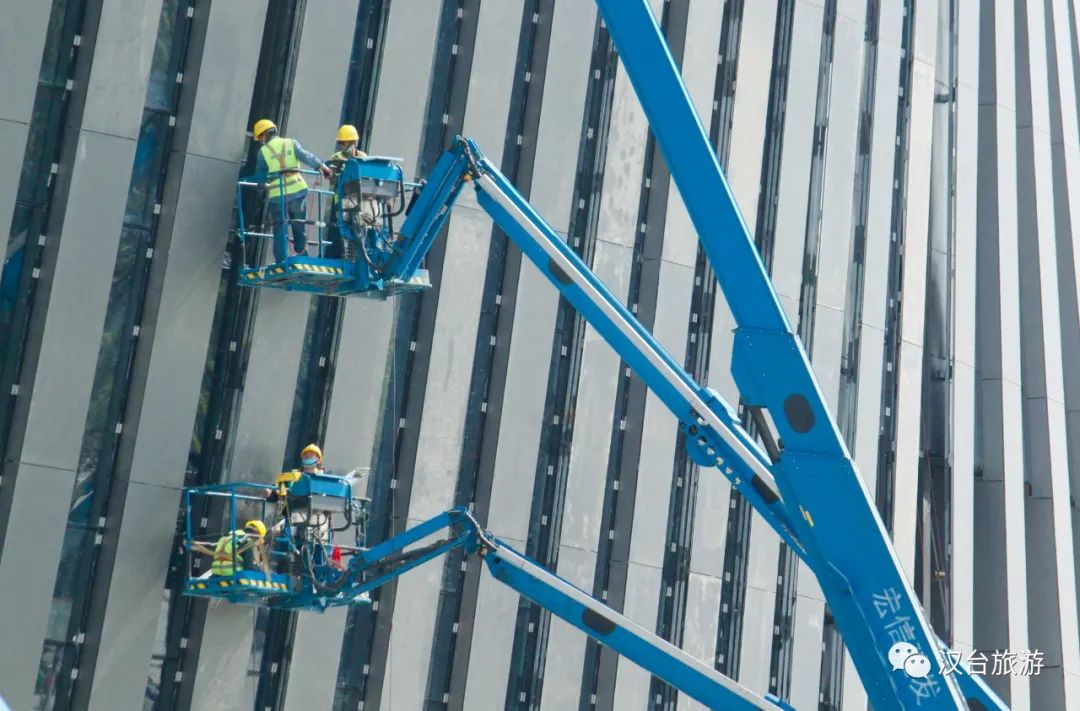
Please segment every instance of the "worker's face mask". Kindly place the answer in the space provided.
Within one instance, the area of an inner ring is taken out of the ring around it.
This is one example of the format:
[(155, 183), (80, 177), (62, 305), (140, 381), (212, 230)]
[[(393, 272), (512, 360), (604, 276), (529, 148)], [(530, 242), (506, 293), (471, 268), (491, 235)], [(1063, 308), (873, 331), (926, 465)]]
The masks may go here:
[(305, 467), (314, 467), (317, 463), (317, 459), (313, 457), (304, 457), (302, 460), (302, 465)]

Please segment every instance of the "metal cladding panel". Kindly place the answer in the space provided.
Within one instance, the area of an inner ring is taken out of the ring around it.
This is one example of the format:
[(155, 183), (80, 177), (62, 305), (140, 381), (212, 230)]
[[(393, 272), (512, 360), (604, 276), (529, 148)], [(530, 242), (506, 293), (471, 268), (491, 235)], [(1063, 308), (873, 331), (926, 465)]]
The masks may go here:
[[(102, 334), (126, 200), (125, 181), (102, 181), (101, 174), (130, 177), (135, 150), (134, 141), (85, 131), (79, 138), (68, 197), (64, 227), (53, 273), (45, 276), (52, 284), (21, 454), (22, 461), (73, 471), (77, 468)], [(51, 598), (51, 585), (39, 593)]]
[[(181, 498), (179, 489), (126, 481), (125, 512), (109, 591), (108, 612), (95, 667), (95, 676), (89, 708), (95, 711), (108, 711), (115, 709), (140, 708), (146, 696), (147, 672), (153, 649), (163, 598), (163, 582), (172, 540), (172, 529), (162, 532), (162, 523), (174, 524), (172, 513), (178, 508)], [(123, 621), (116, 620), (118, 613), (123, 615)], [(143, 535), (131, 535), (134, 530)]]
[[(677, 421), (660, 399), (650, 392), (646, 398), (644, 415), (641, 427), (641, 445), (632, 529), (622, 535), (631, 535), (629, 559), (636, 564), (659, 568), (663, 566), (669, 512), (665, 503), (670, 499), (677, 430)], [(684, 361), (686, 340), (685, 325), (688, 321), (693, 275), (693, 268), (666, 262), (660, 266), (655, 336), (660, 343), (677, 362)]]
[[(580, 696), (580, 683), (585, 660), (586, 638), (583, 632), (558, 618), (552, 616), (545, 667), (545, 680), (540, 701), (541, 711), (561, 711), (577, 706)], [(558, 568), (558, 575), (575, 586), (586, 591), (591, 589), (596, 561), (596, 553), (560, 545)]]
[[(896, 113), (900, 59), (900, 47), (886, 40), (885, 32), (888, 28), (882, 17), (882, 36), (878, 48), (876, 87), (874, 103), (874, 122), (872, 134), (871, 162), (866, 231), (866, 249), (862, 314), (864, 334), (868, 326), (884, 329), (887, 279), (893, 175), (896, 140)], [(865, 369), (860, 369), (860, 393), (863, 389), (862, 380), (867, 373)], [(899, 33), (899, 24), (889, 36), (890, 40)], [(880, 365), (872, 367), (880, 370)]]
[[(773, 641), (773, 624), (776, 596), (775, 583), (770, 590), (747, 585), (743, 609), (743, 631), (739, 671), (737, 680), (740, 684), (757, 693), (765, 693), (769, 687), (771, 656)], [(775, 557), (773, 566), (775, 582)], [(755, 516), (755, 523), (759, 519)]]
[[(515, 629), (513, 622), (516, 616), (520, 598), (517, 593), (492, 577), (485, 568), (480, 577), (476, 606), (483, 614), (477, 616), (473, 633), (470, 669), (467, 679), (463, 705), (463, 709), (477, 709), (496, 708), (505, 697), (509, 675), (510, 659)], [(519, 550), (524, 550), (524, 542), (501, 539)]]
[[(46, 39), (51, 3), (16, 0), (0, 0), (0, 14), (6, 21), (0, 24), (0, 67), (5, 68), (0, 74), (0, 94), (4, 99), (0, 106), (0, 164), (8, 166), (21, 166), (25, 153), (27, 136), (37, 89), (42, 55)], [(21, 173), (17, 170), (5, 170), (0, 177), (0, 223), (7, 227), (10, 223)]]
[[(206, 356), (206, 339), (211, 327), (220, 278), (221, 259), (232, 215), (234, 189), (243, 142), (238, 134), (231, 139), (232, 150), (223, 150), (230, 160), (187, 154), (175, 204), (163, 206), (162, 229), (172, 215), (171, 234), (157, 318), (152, 333), (143, 332), (152, 349), (143, 394), (138, 434), (132, 455), (130, 480), (155, 486), (180, 487), (183, 482)], [(114, 592), (107, 602), (90, 705), (96, 709), (129, 708), (131, 703), (115, 703), (116, 699), (142, 699), (146, 686), (146, 673), (160, 611), (160, 594), (166, 571), (121, 565), (130, 550), (153, 544), (145, 560), (166, 560), (174, 540), (175, 520), (156, 511), (152, 525), (138, 522), (132, 498), (121, 522), (110, 590), (136, 588), (144, 584), (156, 587), (159, 597), (143, 596), (122, 605)], [(215, 3), (210, 11), (190, 129), (190, 147), (194, 152), (216, 150), (219, 146), (205, 137), (220, 135), (222, 126), (241, 125), (246, 120), (262, 37), (262, 24), (250, 22), (251, 5), (242, 13), (231, 3)], [(214, 101), (217, 85), (229, 87), (229, 100)], [(109, 670), (138, 669), (140, 674), (112, 675)], [(129, 639), (133, 629), (139, 631), (139, 640)]]
[[(81, 129), (133, 139), (138, 137), (151, 65), (156, 43), (157, 29), (162, 9), (162, 0), (115, 0), (103, 8), (93, 48), (93, 56)], [(124, 176), (120, 181), (106, 183), (123, 193), (130, 173), (130, 169), (118, 173), (105, 170), (99, 175)]]
[[(488, 525), (498, 535), (519, 541), (526, 538), (546, 392), (558, 292), (532, 264), (522, 260), (507, 369), (500, 432), (500, 444), (496, 453)], [(563, 236), (568, 228), (578, 144), (566, 136), (580, 134), (587, 76), (592, 37), (585, 29), (594, 23), (596, 10), (591, 0), (577, 0), (556, 6), (552, 22), (551, 50), (548, 59), (533, 175), (538, 177), (530, 193), (530, 204)], [(473, 644), (473, 656), (484, 650)], [(479, 618), (476, 629), (489, 623)]]
[(731, 132), (731, 147), (727, 177), (739, 210), (752, 233), (755, 228), (760, 185), (762, 153), (764, 142), (774, 38), (776, 6), (769, 2), (753, 2), (744, 4), (740, 41), (736, 99)]
[(825, 602), (812, 571), (801, 561), (798, 567), (798, 590), (795, 604), (792, 660), (789, 701), (795, 708), (814, 708), (819, 701), (821, 674), (821, 660)]
[(1020, 283), (1025, 434), (1027, 480), (1032, 492), (1026, 500), (1029, 631), (1032, 647), (1044, 651), (1047, 668), (1059, 667), (1062, 671), (1031, 679), (1032, 704), (1042, 708), (1070, 708), (1080, 703), (1077, 675), (1080, 669), (1080, 633), (1077, 626), (1076, 591), (1065, 409), (1056, 240), (1058, 226), (1051, 206), (1054, 201), (1050, 106), (1047, 83), (1046, 16), (1042, 3), (1027, 2), (1027, 39), (1030, 59), (1028, 72), (1020, 72), (1021, 89), (1030, 88), (1031, 126), (1020, 129), (1022, 175), (1033, 178), (1019, 194), (1020, 227)]
[[(408, 517), (411, 524), (421, 522), (453, 506), (462, 453), (465, 421), (471, 384), (468, 373), (475, 354), (478, 323), (492, 231), (491, 218), (476, 205), (473, 190), (466, 190), (449, 220), (447, 243), (441, 278), (439, 306), (432, 335), (426, 389)], [(480, 7), (463, 130), (481, 146), (492, 163), (501, 164), (519, 35), (505, 30), (519, 23), (523, 12), (522, 0), (484, 5)], [(389, 644), (390, 659), (409, 660), (409, 664), (387, 665), (390, 700), (404, 708), (420, 708), (425, 702), (425, 688), (416, 679), (427, 679), (443, 565), (441, 560), (409, 575), (398, 582), (394, 621)]]
[[(245, 126), (249, 113), (263, 27), (262, 22), (251, 19), (264, 17), (269, 0), (246, 0), (242, 3), (214, 3), (210, 8), (191, 118), (178, 117), (178, 124), (188, 128), (187, 153), (238, 163), (244, 160), (245, 141), (241, 137), (252, 126)], [(231, 179), (236, 178), (235, 168)]]
[(0, 12), (6, 21), (0, 25), (0, 65), (4, 70), (0, 75), (0, 96), (4, 97), (0, 111), (0, 123), (9, 121), (25, 124), (30, 123), (39, 78), (41, 63), (51, 11), (51, 3), (16, 0), (1, 0)]
[(871, 328), (864, 324), (860, 341), (859, 366), (859, 385), (857, 402), (858, 420), (855, 434), (853, 456), (867, 491), (874, 492), (876, 488), (878, 473), (877, 469), (880, 427), (879, 420), (882, 390), (881, 386), (882, 376), (880, 365), (883, 361), (884, 349), (884, 332), (876, 328)]
[(648, 124), (624, 68), (620, 65), (613, 92), (609, 132), (607, 138), (602, 190), (597, 221), (597, 240), (611, 242), (632, 248), (639, 229), (639, 210)]
[[(496, 452), (487, 526), (510, 544), (523, 548), (528, 529), (536, 467), (558, 297), (558, 293), (531, 263), (521, 264), (501, 413), (499, 445)], [(557, 3), (554, 8), (534, 166), (530, 202), (560, 235), (568, 230), (579, 143), (567, 138), (580, 136), (588, 78), (587, 71), (592, 45), (596, 8), (592, 0), (575, 0)], [(484, 708), (501, 703), (505, 696), (515, 626), (517, 597), (483, 574), (475, 607), (486, 612), (475, 617), (464, 708)], [(503, 614), (488, 614), (489, 606), (496, 606)]]
[[(363, 465), (371, 459), (375, 436), (381, 417), (381, 396), (387, 375), (386, 362), (397, 305), (394, 301), (382, 302), (354, 298), (346, 300), (334, 381), (334, 395), (330, 404), (325, 441), (327, 452), (333, 451), (341, 461)], [(369, 153), (403, 158), (407, 179), (415, 171), (428, 92), (417, 88), (429, 86), (439, 17), (424, 0), (406, 0), (392, 4), (386, 30), (384, 55), (381, 65)]]
[(836, 413), (841, 375), (845, 315), (843, 310), (838, 310), (823, 306), (819, 301), (817, 305), (814, 324), (814, 337), (813, 354), (814, 372), (825, 399), (825, 403), (831, 412)]
[(239, 708), (253, 708), (258, 676), (247, 674), (250, 663), (256, 608), (242, 605), (235, 605), (223, 600), (213, 599), (208, 602), (207, 621), (200, 646), (199, 667), (194, 686), (191, 708), (203, 711), (226, 711)]
[[(720, 602), (722, 581), (718, 576), (698, 574), (692, 570), (689, 575), (687, 593), (687, 610), (684, 626), (682, 649), (710, 667), (714, 666), (716, 642), (718, 630), (718, 613)], [(680, 695), (677, 709), (684, 710), (702, 711), (706, 707), (684, 695)], [(695, 537), (695, 552), (699, 540)]]
[[(286, 457), (297, 453), (285, 452), (306, 325), (312, 297), (305, 293), (263, 289), (257, 296), (255, 320), (248, 347), (249, 357), (226, 477), (229, 481), (273, 481)], [(338, 0), (307, 5), (296, 61), (296, 77), (283, 133), (304, 142), (304, 136), (311, 136), (305, 148), (325, 159), (319, 144), (330, 147), (340, 112), (340, 94), (325, 91), (325, 86), (343, 86), (354, 33), (341, 17), (355, 18), (355, 1), (352, 10)], [(216, 629), (222, 625), (238, 631), (247, 618), (226, 607), (211, 605), (207, 610), (204, 634), (194, 688), (195, 704), (221, 698), (245, 698), (253, 684), (245, 681), (252, 634), (252, 629), (227, 637), (216, 637)], [(236, 645), (236, 651), (219, 656), (206, 653), (207, 644)], [(353, 462), (341, 460), (339, 454), (327, 449), (328, 465), (343, 468), (354, 466)]]
[(815, 130), (814, 119), (817, 97), (817, 89), (822, 28), (823, 10), (819, 5), (801, 1), (795, 3), (791, 41), (791, 61), (788, 68), (783, 134), (783, 144), (777, 201), (776, 228), (771, 275), (774, 288), (779, 295), (789, 297), (794, 311), (788, 310), (788, 317), (792, 324), (798, 324), (798, 306), (803, 276), (803, 263), (813, 142)]
[[(335, 139), (341, 116), (343, 88), (346, 84), (352, 51), (359, 0), (321, 0), (306, 5), (303, 23), (304, 35), (297, 60), (286, 134), (300, 141), (305, 148), (325, 160), (336, 150)], [(306, 40), (317, 38), (317, 46)]]
[(10, 515), (8, 531), (18, 533), (5, 539), (0, 562), (0, 627), (3, 631), (4, 643), (0, 644), (0, 686), (8, 703), (15, 709), (31, 709), (35, 703), (35, 686), (42, 649), (41, 641), (48, 637), (52, 595), (66, 527), (55, 522), (66, 521), (75, 472), (25, 463), (19, 466), (14, 487), (15, 504)]
[(829, 128), (822, 200), (821, 239), (817, 281), (817, 307), (819, 311), (825, 308), (843, 309), (845, 305), (852, 227), (853, 194), (859, 117), (860, 83), (863, 70), (863, 49), (864, 19), (861, 15), (855, 18), (837, 16), (834, 34), (834, 51), (832, 67), (832, 82), (829, 103)]
[[(399, 578), (396, 591), (395, 618), (385, 663), (385, 699), (393, 708), (420, 709), (426, 706), (426, 681), (428, 677), (434, 627), (443, 568), (441, 559), (418, 568)], [(409, 524), (418, 523), (410, 519)]]
[[(173, 213), (172, 234), (157, 320), (152, 333), (152, 352), (143, 397), (138, 433), (129, 478), (150, 484), (178, 487), (182, 485), (198, 403), (207, 347), (206, 335), (210, 330), (220, 277), (221, 257), (233, 208), (230, 189), (236, 179), (238, 164), (189, 154), (185, 159), (176, 205), (165, 209)], [(170, 546), (175, 522), (162, 520), (160, 530), (166, 547)], [(129, 535), (126, 526), (120, 536)]]
[(953, 419), (952, 546), (952, 593), (954, 601), (952, 619), (952, 649), (965, 653), (973, 649), (974, 625), (973, 605), (974, 591), (973, 585), (975, 536), (974, 517), (975, 419), (975, 359), (977, 199), (979, 42), (979, 2), (959, 5), (957, 48), (956, 167), (954, 306), (954, 330)]
[[(613, 409), (620, 373), (620, 358), (597, 331), (587, 325), (581, 354), (580, 373), (574, 418), (574, 436), (570, 454), (561, 533), (561, 545), (596, 552), (599, 539), (613, 420)], [(625, 301), (630, 278), (632, 249), (623, 245), (609, 242), (597, 242), (593, 270), (620, 302)]]
[(742, 623), (741, 658), (738, 678), (741, 683), (756, 691), (763, 692), (767, 690), (771, 667), (771, 652), (774, 636), (775, 606), (777, 583), (777, 566), (781, 540), (755, 511), (751, 520), (750, 542), (746, 574), (745, 602), (743, 608)]
[(332, 708), (335, 693), (333, 656), (340, 650), (340, 641), (347, 622), (347, 611), (343, 608), (335, 608), (322, 613), (301, 613), (298, 619), (293, 644), (293, 653), (289, 666), (289, 684), (283, 708), (287, 711), (319, 711)]
[[(656, 626), (657, 606), (660, 594), (661, 580), (661, 568), (643, 565), (630, 561), (627, 568), (626, 596), (622, 611), (624, 615), (649, 631), (654, 631)], [(647, 708), (651, 675), (639, 666), (628, 660), (620, 658), (617, 671), (613, 709)]]

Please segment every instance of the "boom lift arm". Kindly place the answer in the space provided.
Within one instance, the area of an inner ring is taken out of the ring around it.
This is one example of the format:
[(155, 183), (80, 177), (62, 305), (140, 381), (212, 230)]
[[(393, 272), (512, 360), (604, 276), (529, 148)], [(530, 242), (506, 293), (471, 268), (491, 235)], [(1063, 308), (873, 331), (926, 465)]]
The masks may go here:
[[(799, 472), (829, 465), (820, 485), (842, 489), (836, 482), (845, 469), (864, 498), (862, 502), (829, 501), (829, 491), (822, 492), (824, 503), (811, 499), (812, 510), (801, 501), (802, 490), (778, 486), (780, 477), (790, 477), (788, 434), (778, 422), (785, 448), (764, 453), (740, 423), (729, 405), (715, 392), (698, 384), (679, 366), (527, 202), (472, 141), (458, 136), (436, 165), (401, 228), (394, 257), (385, 264), (384, 278), (407, 280), (440, 233), (465, 185), (474, 186), (476, 201), (564, 296), (655, 392), (677, 418), (691, 456), (700, 465), (717, 467), (776, 531), (814, 571), (831, 606), (847, 611), (841, 631), (876, 709), (967, 709), (960, 694), (990, 710), (1007, 708), (981, 679), (957, 669), (945, 675), (940, 656), (945, 648), (923, 620), (922, 611), (907, 584), (880, 520), (836, 433), (843, 458), (830, 458), (825, 451), (808, 452), (798, 459)], [(765, 372), (785, 372), (785, 377), (775, 378), (780, 388), (797, 386), (802, 376), (808, 379), (821, 400), (807, 363), (802, 365), (804, 376), (768, 366), (782, 356), (803, 353), (795, 335), (778, 345), (776, 337), (756, 335), (765, 342), (752, 344), (737, 330), (736, 347), (750, 348), (763, 381)], [(931, 675), (915, 679), (889, 661), (888, 650), (898, 641), (910, 642), (934, 664)], [(780, 410), (796, 420), (801, 406), (784, 404)], [(887, 555), (887, 565), (869, 568), (880, 555)], [(761, 272), (773, 304), (777, 303), (770, 284)], [(845, 554), (829, 558), (834, 547), (845, 549)], [(911, 595), (905, 608), (904, 589)], [(733, 215), (739, 216), (728, 194)], [(833, 423), (825, 410), (824, 423)], [(789, 489), (782, 498), (776, 489)]]
[[(762, 697), (734, 682), (682, 650), (631, 621), (537, 564), (481, 528), (470, 512), (462, 507), (438, 515), (354, 556), (348, 568), (338, 579), (315, 585), (324, 593), (349, 597), (363, 594), (432, 559), (458, 548), (481, 557), (490, 573), (499, 581), (708, 707), (716, 709), (794, 709), (772, 695)], [(408, 550), (442, 531), (449, 533), (441, 540)]]

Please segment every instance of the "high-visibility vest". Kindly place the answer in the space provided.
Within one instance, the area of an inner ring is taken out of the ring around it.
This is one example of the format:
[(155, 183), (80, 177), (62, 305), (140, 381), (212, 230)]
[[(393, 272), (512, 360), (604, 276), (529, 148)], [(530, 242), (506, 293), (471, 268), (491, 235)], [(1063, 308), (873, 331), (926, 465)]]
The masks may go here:
[(270, 178), (268, 184), (268, 196), (272, 198), (279, 197), (282, 191), (282, 178), (284, 178), (284, 191), (287, 196), (308, 188), (307, 184), (302, 174), (298, 172), (300, 168), (300, 163), (296, 155), (294, 143), (292, 139), (276, 136), (268, 141), (260, 150), (262, 156), (267, 164), (269, 172), (281, 174)]
[(212, 567), (212, 575), (230, 577), (235, 573), (234, 558), (239, 556), (248, 546), (242, 544), (239, 549), (234, 551), (235, 543), (246, 543), (247, 539), (245, 532), (241, 530), (237, 530), (218, 539), (215, 546)]

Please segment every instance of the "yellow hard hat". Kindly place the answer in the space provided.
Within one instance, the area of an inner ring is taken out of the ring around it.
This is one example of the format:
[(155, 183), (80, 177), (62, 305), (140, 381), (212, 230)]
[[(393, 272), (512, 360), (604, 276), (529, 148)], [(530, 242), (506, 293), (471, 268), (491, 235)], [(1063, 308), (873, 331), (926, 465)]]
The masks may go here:
[(277, 130), (275, 123), (268, 119), (260, 119), (254, 124), (253, 131), (253, 137), (257, 140), (268, 130)]
[(260, 520), (250, 520), (245, 525), (245, 530), (255, 532), (259, 537), (263, 537), (266, 535), (267, 529), (266, 525)]
[(321, 461), (323, 457), (321, 449), (315, 444), (309, 444), (305, 446), (301, 452), (301, 457), (310, 452), (315, 454), (317, 458)]
[(337, 142), (359, 141), (359, 135), (355, 126), (346, 124), (341, 126), (338, 131), (336, 139)]

